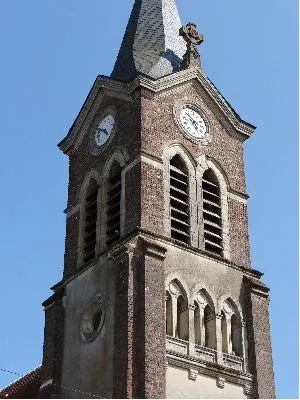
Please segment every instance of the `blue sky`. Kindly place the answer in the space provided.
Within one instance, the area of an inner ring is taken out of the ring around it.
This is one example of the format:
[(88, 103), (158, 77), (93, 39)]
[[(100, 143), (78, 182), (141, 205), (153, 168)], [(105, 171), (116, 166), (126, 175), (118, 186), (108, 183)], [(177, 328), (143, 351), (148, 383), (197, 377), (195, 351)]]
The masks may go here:
[[(0, 0), (0, 46), (1, 52), (0, 75), (1, 79), (0, 102), (2, 152), (0, 162), (2, 190), (0, 200), (1, 269), (0, 294), (1, 307), (0, 354), (0, 368), (18, 372), (23, 374), (41, 363), (44, 319), (41, 303), (50, 295), (49, 287), (62, 278), (65, 226), (64, 210), (67, 198), (68, 159), (55, 146), (65, 135), (77, 114), (97, 74), (109, 75), (113, 66), (133, 1), (129, 0), (25, 0)], [(298, 13), (296, 0), (177, 0), (182, 22), (195, 21), (206, 40), (200, 49), (205, 72), (241, 116), (258, 127), (252, 138), (245, 143), (247, 190), (250, 195), (249, 214), (252, 266), (265, 273), (264, 280), (271, 288), (271, 323), (277, 396), (281, 398), (298, 398), (298, 174), (297, 170), (298, 150), (298, 32), (297, 21)], [(12, 381), (17, 377), (0, 371), (0, 388)]]

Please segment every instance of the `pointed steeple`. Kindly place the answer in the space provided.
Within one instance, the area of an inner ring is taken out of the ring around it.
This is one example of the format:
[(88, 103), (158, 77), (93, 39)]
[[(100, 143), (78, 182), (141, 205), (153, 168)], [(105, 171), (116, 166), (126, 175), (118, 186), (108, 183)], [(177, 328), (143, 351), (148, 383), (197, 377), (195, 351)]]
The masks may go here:
[(176, 5), (175, 0), (135, 0), (133, 8), (116, 62), (111, 77), (117, 79), (124, 81), (129, 81), (133, 79), (137, 73), (143, 73), (155, 79), (171, 74), (180, 70), (181, 63), (186, 50), (186, 44), (182, 37), (179, 35), (179, 31), (182, 26)]

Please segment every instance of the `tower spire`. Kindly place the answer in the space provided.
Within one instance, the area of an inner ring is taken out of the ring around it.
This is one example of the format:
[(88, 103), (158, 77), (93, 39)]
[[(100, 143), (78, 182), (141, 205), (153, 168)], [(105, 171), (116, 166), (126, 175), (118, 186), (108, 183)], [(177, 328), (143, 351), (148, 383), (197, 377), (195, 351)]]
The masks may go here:
[(179, 31), (182, 26), (176, 5), (175, 0), (135, 0), (133, 8), (116, 62), (111, 77), (118, 80), (129, 81), (133, 79), (137, 73), (142, 73), (147, 75), (154, 79), (158, 79), (164, 76), (171, 74), (180, 70), (183, 57), (186, 51), (186, 45), (184, 39), (179, 35)]

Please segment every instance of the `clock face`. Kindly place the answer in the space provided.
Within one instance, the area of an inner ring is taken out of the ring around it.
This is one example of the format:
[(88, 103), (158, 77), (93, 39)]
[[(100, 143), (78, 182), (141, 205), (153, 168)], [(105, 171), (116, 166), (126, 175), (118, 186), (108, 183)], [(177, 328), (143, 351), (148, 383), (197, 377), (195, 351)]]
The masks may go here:
[(203, 138), (206, 134), (207, 132), (207, 128), (203, 119), (199, 114), (198, 112), (191, 108), (187, 107), (186, 107), (181, 110), (180, 115), (180, 121), (183, 127), (188, 134), (197, 139)]
[(101, 121), (98, 125), (96, 129), (95, 136), (95, 142), (98, 147), (102, 146), (106, 143), (110, 136), (113, 130), (115, 123), (115, 118), (110, 114), (103, 119)]

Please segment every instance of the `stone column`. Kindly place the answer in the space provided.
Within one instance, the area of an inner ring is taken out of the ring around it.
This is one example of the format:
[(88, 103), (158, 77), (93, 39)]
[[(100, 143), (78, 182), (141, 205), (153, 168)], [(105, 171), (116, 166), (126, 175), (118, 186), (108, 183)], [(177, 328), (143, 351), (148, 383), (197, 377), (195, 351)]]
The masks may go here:
[(228, 354), (232, 354), (232, 340), (231, 323), (231, 315), (226, 314), (226, 318), (227, 332), (227, 348)]
[(195, 333), (194, 318), (195, 306), (190, 304), (187, 306), (188, 318), (188, 326), (189, 334), (188, 332), (189, 342), (189, 355), (191, 356), (195, 356)]
[(253, 396), (255, 398), (275, 398), (275, 388), (273, 368), (271, 342), (268, 307), (269, 301), (268, 288), (257, 278), (251, 276), (244, 277), (245, 293), (245, 298), (246, 324), (248, 337), (249, 355), (249, 363), (250, 371), (255, 377)]
[(205, 346), (205, 327), (204, 314), (205, 306), (201, 305), (199, 305), (200, 319), (200, 330), (201, 340), (200, 342), (201, 346)]
[(133, 323), (134, 321), (134, 291), (135, 271), (132, 265), (133, 260), (136, 250), (136, 241), (132, 241), (116, 249), (110, 256), (115, 264), (115, 305), (114, 328), (114, 354), (113, 358), (114, 362), (113, 381), (113, 398), (132, 398), (134, 393), (134, 374), (133, 367), (135, 360), (134, 337), (133, 339), (134, 329)]
[(245, 321), (244, 320), (241, 322), (242, 338), (242, 350), (243, 354), (242, 354), (244, 362), (243, 363), (243, 369), (246, 373), (247, 372), (249, 371), (248, 352), (248, 348), (247, 333)]
[(171, 294), (172, 308), (172, 336), (175, 337), (176, 337), (178, 321), (177, 320), (177, 313), (178, 315), (177, 308), (177, 302), (178, 296)]
[(217, 356), (217, 360), (218, 364), (223, 364), (223, 360), (222, 341), (222, 330), (221, 328), (222, 314), (215, 314), (216, 330), (216, 344)]

